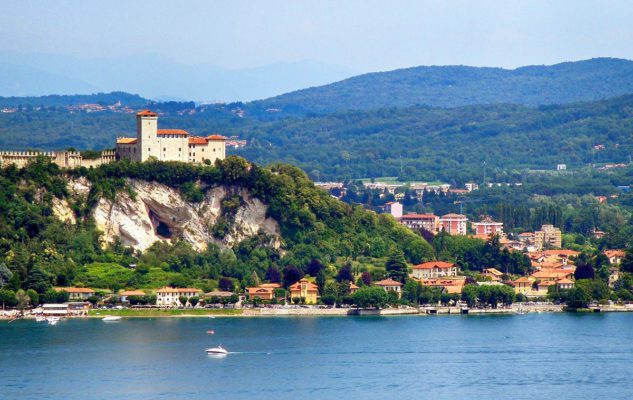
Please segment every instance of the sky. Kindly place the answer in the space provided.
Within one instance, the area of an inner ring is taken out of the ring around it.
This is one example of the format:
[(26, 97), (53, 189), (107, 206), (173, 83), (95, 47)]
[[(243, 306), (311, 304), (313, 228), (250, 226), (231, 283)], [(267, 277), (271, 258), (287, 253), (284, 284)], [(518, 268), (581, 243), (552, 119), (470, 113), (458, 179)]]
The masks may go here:
[(605, 56), (633, 59), (633, 1), (534, 0), (516, 1), (397, 1), (346, 0), (292, 1), (185, 1), (158, 0), (144, 1), (47, 1), (3, 0), (0, 9), (0, 52), (60, 54), (83, 58), (124, 57), (135, 54), (156, 54), (187, 64), (208, 64), (237, 69), (308, 60), (340, 66), (358, 72), (380, 71), (419, 65), (452, 65), (493, 66), (511, 68), (525, 65), (546, 64)]

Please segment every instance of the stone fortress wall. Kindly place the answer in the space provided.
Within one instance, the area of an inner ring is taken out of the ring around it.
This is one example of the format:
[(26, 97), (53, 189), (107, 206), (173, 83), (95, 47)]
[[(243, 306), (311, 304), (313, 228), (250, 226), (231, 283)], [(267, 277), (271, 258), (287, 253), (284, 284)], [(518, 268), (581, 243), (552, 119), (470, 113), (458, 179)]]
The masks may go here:
[(93, 167), (112, 162), (116, 160), (116, 155), (115, 151), (109, 150), (101, 151), (101, 156), (95, 159), (84, 159), (78, 151), (50, 151), (46, 152), (42, 151), (0, 151), (0, 166), (14, 165), (20, 168), (25, 166), (39, 157), (44, 157), (48, 158), (55, 164), (62, 168)]

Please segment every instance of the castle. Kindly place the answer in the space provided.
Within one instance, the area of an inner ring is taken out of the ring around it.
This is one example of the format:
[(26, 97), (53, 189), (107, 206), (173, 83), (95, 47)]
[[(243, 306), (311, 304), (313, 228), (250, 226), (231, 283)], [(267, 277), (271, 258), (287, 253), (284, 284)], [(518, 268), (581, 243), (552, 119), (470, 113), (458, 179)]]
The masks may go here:
[(137, 125), (137, 138), (119, 137), (116, 141), (115, 151), (109, 150), (102, 151), (99, 157), (86, 159), (78, 151), (54, 151), (50, 152), (30, 151), (0, 151), (0, 166), (16, 165), (19, 169), (38, 157), (46, 157), (61, 168), (94, 167), (120, 159), (141, 162), (151, 159), (162, 161), (178, 161), (192, 163), (212, 163), (217, 159), (225, 159), (226, 137), (219, 135), (211, 135), (204, 137), (190, 135), (187, 131), (179, 129), (158, 129), (158, 114), (148, 110), (144, 110), (136, 113)]
[(137, 122), (137, 138), (119, 137), (116, 142), (116, 159), (126, 159), (141, 162), (151, 159), (162, 161), (177, 161), (193, 163), (212, 163), (217, 159), (225, 159), (226, 137), (218, 135), (212, 135), (204, 137), (190, 135), (187, 131), (179, 129), (158, 129), (158, 114), (148, 110), (144, 110), (136, 114)]

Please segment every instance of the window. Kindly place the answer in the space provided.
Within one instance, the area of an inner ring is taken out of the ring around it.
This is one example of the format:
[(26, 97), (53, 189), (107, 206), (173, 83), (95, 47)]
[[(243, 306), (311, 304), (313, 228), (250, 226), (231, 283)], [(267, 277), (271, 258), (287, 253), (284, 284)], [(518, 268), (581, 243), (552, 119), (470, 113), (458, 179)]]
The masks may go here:
[(148, 152), (151, 152), (151, 148), (148, 148)]
[(202, 152), (204, 152), (204, 148), (203, 147)]
[(181, 152), (181, 148), (179, 148), (178, 151)]
[(166, 150), (165, 146), (163, 149), (164, 153)]

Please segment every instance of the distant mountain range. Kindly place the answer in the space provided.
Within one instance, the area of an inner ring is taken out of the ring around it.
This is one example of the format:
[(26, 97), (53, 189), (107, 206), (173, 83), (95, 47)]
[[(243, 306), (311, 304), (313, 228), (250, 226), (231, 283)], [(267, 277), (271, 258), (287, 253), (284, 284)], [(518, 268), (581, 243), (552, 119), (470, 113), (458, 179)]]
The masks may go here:
[(581, 101), (593, 101), (633, 93), (633, 61), (610, 58), (596, 58), (589, 60), (563, 63), (550, 66), (529, 66), (511, 70), (498, 68), (484, 68), (461, 66), (423, 66), (361, 75), (323, 86), (296, 91), (253, 103), (261, 109), (280, 109), (288, 113), (325, 113), (344, 110), (361, 110), (391, 107), (404, 107), (416, 105), (427, 105), (439, 107), (456, 107), (465, 105), (510, 103), (532, 106), (544, 104), (560, 104)]
[(148, 54), (114, 58), (84, 59), (52, 54), (32, 54), (0, 53), (0, 96), (39, 96), (53, 94), (80, 94), (116, 91), (135, 93), (154, 100), (203, 101), (247, 101), (265, 98), (301, 88), (333, 82), (354, 75), (354, 71), (338, 66), (312, 61), (280, 63), (245, 69), (228, 69), (208, 64), (188, 65), (160, 56)]

